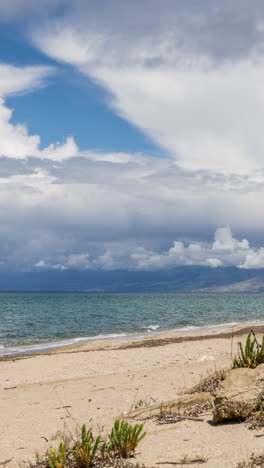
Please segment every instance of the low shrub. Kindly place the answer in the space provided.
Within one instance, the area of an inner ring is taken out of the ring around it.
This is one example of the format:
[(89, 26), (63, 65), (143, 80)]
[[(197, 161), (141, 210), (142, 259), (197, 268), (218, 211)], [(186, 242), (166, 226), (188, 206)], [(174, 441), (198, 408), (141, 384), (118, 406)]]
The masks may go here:
[(233, 368), (241, 368), (245, 367), (250, 368), (255, 368), (260, 364), (264, 363), (264, 335), (262, 340), (262, 344), (258, 343), (255, 333), (252, 330), (247, 337), (246, 343), (244, 349), (241, 342), (238, 343), (238, 359), (236, 356), (233, 362)]
[(86, 430), (86, 426), (85, 423), (82, 427), (81, 440), (76, 443), (71, 453), (76, 463), (78, 468), (89, 468), (92, 466), (96, 456), (100, 441), (100, 435), (94, 440), (93, 436), (91, 432)]
[(121, 458), (127, 458), (135, 456), (135, 450), (139, 443), (145, 436), (147, 432), (143, 432), (143, 424), (139, 425), (137, 423), (134, 427), (125, 422), (116, 420), (113, 428), (109, 436), (110, 444), (109, 449), (114, 453)]
[(47, 461), (50, 468), (64, 468), (66, 467), (67, 459), (66, 446), (65, 444), (61, 442), (59, 446), (58, 451), (53, 450), (55, 449), (50, 448), (49, 453), (50, 451), (50, 455), (47, 457)]
[(37, 457), (35, 462), (24, 463), (22, 468), (132, 468), (143, 468), (144, 465), (133, 465), (123, 459), (125, 459), (135, 456), (135, 450), (139, 443), (145, 436), (147, 432), (143, 432), (143, 424), (131, 426), (126, 422), (116, 420), (110, 434), (103, 442), (99, 434), (95, 439), (91, 431), (87, 431), (86, 426), (82, 426), (81, 434), (78, 440), (74, 441), (73, 437), (67, 439), (67, 443), (61, 441), (58, 449), (50, 448), (44, 458)]

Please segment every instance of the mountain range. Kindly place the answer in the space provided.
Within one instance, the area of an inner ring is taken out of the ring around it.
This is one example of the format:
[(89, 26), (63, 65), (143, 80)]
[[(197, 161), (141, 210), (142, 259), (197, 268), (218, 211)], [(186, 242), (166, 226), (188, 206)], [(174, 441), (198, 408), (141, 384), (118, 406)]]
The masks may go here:
[(61, 271), (45, 271), (23, 272), (4, 274), (0, 273), (0, 291), (94, 291), (117, 292), (217, 292), (264, 292), (264, 269), (249, 270), (232, 267), (223, 267), (215, 268), (195, 266), (185, 266), (163, 271), (150, 272), (144, 271), (127, 271), (123, 270), (113, 271), (95, 271), (89, 270), (75, 271), (71, 270)]

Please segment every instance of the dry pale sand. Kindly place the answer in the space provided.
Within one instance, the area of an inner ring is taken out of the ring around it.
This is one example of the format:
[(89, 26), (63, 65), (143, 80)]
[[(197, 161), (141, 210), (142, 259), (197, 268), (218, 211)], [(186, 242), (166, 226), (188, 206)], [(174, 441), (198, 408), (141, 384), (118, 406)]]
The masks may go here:
[[(58, 441), (54, 441), (54, 435), (58, 430), (73, 431), (77, 423), (85, 423), (96, 431), (107, 432), (116, 417), (127, 412), (138, 403), (145, 404), (160, 403), (165, 400), (174, 398), (178, 393), (195, 384), (209, 372), (230, 366), (232, 342), (230, 328), (216, 332), (184, 335), (170, 334), (139, 341), (116, 341), (92, 342), (73, 348), (61, 349), (54, 352), (17, 359), (1, 360), (0, 365), (0, 430), (1, 434), (0, 455), (0, 466), (17, 467), (20, 461), (33, 458), (35, 449), (42, 453), (53, 444), (57, 445)], [(264, 452), (264, 437), (256, 437), (257, 432), (248, 430), (245, 424), (230, 424), (215, 426), (210, 424), (212, 414), (206, 414), (202, 423), (187, 420), (169, 425), (158, 425), (154, 420), (146, 420), (145, 425), (148, 434), (138, 449), (137, 459), (145, 463), (147, 467), (172, 467), (186, 455), (190, 458), (204, 457), (209, 460), (202, 466), (211, 467), (235, 467), (237, 462), (248, 458), (253, 451), (257, 454)], [(236, 327), (234, 330), (241, 336), (234, 336), (232, 353), (236, 353), (236, 342), (245, 336), (245, 327)], [(263, 333), (263, 327), (257, 331)]]

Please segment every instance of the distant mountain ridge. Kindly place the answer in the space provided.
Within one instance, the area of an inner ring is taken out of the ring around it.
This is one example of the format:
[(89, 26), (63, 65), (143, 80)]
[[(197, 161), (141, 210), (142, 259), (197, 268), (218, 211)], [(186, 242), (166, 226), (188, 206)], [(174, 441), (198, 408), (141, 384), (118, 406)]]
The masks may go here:
[(13, 273), (0, 273), (0, 291), (84, 291), (107, 292), (225, 292), (264, 292), (264, 269), (254, 270), (239, 269), (234, 267), (223, 267), (215, 268), (195, 266), (186, 266), (164, 271), (149, 272), (147, 271), (128, 271), (124, 270), (110, 271), (75, 270), (57, 271), (38, 271)]
[(264, 292), (264, 278), (260, 277), (261, 278), (254, 278), (244, 281), (231, 284), (222, 286), (213, 286), (196, 290), (196, 292), (209, 292), (226, 293), (230, 292), (231, 293), (235, 293), (252, 292), (250, 293), (256, 292), (261, 293), (259, 292)]

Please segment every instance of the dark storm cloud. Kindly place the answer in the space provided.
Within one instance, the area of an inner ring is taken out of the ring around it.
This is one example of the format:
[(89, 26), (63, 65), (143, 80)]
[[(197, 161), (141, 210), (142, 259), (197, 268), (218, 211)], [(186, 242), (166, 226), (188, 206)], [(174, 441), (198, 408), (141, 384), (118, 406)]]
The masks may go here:
[[(149, 38), (169, 36), (171, 47), (191, 49), (195, 53), (203, 53), (208, 54), (217, 59), (230, 58), (236, 58), (248, 55), (252, 50), (263, 45), (264, 3), (260, 0), (253, 1), (249, 0), (221, 0), (169, 0), (136, 0), (132, 2), (119, 0), (99, 0), (95, 2), (77, 1), (71, 11), (71, 15), (66, 18), (66, 22), (78, 24), (79, 31), (84, 26), (92, 33), (107, 35), (109, 40), (108, 46), (111, 50), (112, 42), (121, 40), (124, 49), (132, 42), (136, 43)], [(160, 59), (157, 53), (156, 61)], [(152, 47), (156, 45), (155, 40)]]

